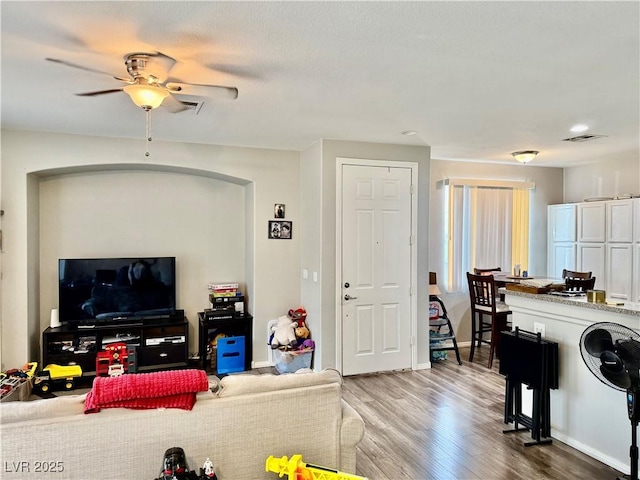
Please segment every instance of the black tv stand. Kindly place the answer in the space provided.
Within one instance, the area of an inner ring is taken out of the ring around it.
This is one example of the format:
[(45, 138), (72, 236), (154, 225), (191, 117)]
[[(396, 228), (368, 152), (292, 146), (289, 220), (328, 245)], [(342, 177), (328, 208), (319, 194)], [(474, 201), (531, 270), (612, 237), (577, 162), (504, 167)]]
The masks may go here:
[(125, 322), (109, 325), (99, 322), (84, 327), (65, 325), (55, 328), (48, 327), (42, 334), (42, 365), (54, 364), (65, 365), (75, 364), (81, 367), (85, 376), (95, 375), (97, 352), (102, 350), (105, 342), (115, 339), (136, 347), (137, 372), (141, 372), (188, 367), (188, 322), (184, 316), (179, 321), (175, 319), (149, 319), (141, 323), (133, 324)]
[(153, 324), (172, 323), (181, 322), (184, 318), (184, 310), (176, 310), (172, 313), (138, 316), (127, 316), (104, 319), (95, 319), (81, 320), (74, 322), (70, 322), (68, 325), (70, 329), (86, 330), (90, 329), (106, 327), (122, 327), (141, 326)]

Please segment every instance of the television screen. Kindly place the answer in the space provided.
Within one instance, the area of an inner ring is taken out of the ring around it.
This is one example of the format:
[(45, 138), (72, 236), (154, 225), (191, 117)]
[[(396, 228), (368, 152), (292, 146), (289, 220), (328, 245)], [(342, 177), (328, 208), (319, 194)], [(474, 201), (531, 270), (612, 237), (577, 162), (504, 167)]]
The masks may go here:
[(89, 259), (59, 259), (59, 315), (61, 323), (81, 323), (91, 321), (102, 323), (136, 320), (152, 317), (156, 318), (172, 315), (175, 311), (175, 257), (159, 257), (155, 258), (111, 258)]

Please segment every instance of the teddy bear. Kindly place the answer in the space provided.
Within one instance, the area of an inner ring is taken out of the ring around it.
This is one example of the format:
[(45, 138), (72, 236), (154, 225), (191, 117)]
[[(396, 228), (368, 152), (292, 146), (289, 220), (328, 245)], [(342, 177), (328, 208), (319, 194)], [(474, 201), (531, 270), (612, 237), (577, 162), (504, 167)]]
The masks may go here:
[(271, 340), (271, 348), (276, 349), (282, 346), (288, 347), (291, 346), (295, 346), (297, 342), (295, 332), (295, 328), (298, 324), (287, 316), (282, 315), (278, 318), (276, 323), (272, 328), (273, 336)]
[(295, 327), (295, 333), (296, 337), (300, 343), (306, 339), (310, 337), (310, 332), (309, 330), (304, 323), (301, 325), (299, 325)]

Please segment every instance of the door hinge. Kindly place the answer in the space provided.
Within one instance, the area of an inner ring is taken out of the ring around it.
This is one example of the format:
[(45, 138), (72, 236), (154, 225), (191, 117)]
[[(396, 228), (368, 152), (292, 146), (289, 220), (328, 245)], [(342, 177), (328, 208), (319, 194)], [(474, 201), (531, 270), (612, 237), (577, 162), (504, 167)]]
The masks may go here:
[(410, 235), (409, 241), (409, 245), (413, 245), (414, 243), (414, 235)]
[(415, 190), (414, 188), (414, 184), (411, 184), (410, 187), (410, 195), (413, 195)]

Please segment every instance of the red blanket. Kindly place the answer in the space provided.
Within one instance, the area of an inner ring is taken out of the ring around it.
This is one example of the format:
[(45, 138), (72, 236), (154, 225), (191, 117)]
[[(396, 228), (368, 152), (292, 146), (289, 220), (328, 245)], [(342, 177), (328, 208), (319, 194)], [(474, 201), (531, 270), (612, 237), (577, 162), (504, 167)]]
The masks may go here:
[(127, 374), (116, 377), (95, 377), (92, 388), (85, 399), (85, 413), (94, 413), (103, 408), (113, 408), (120, 407), (136, 409), (177, 408), (191, 410), (195, 404), (196, 392), (205, 391), (209, 388), (206, 373), (202, 370), (192, 369), (194, 370), (173, 370), (139, 374)]

